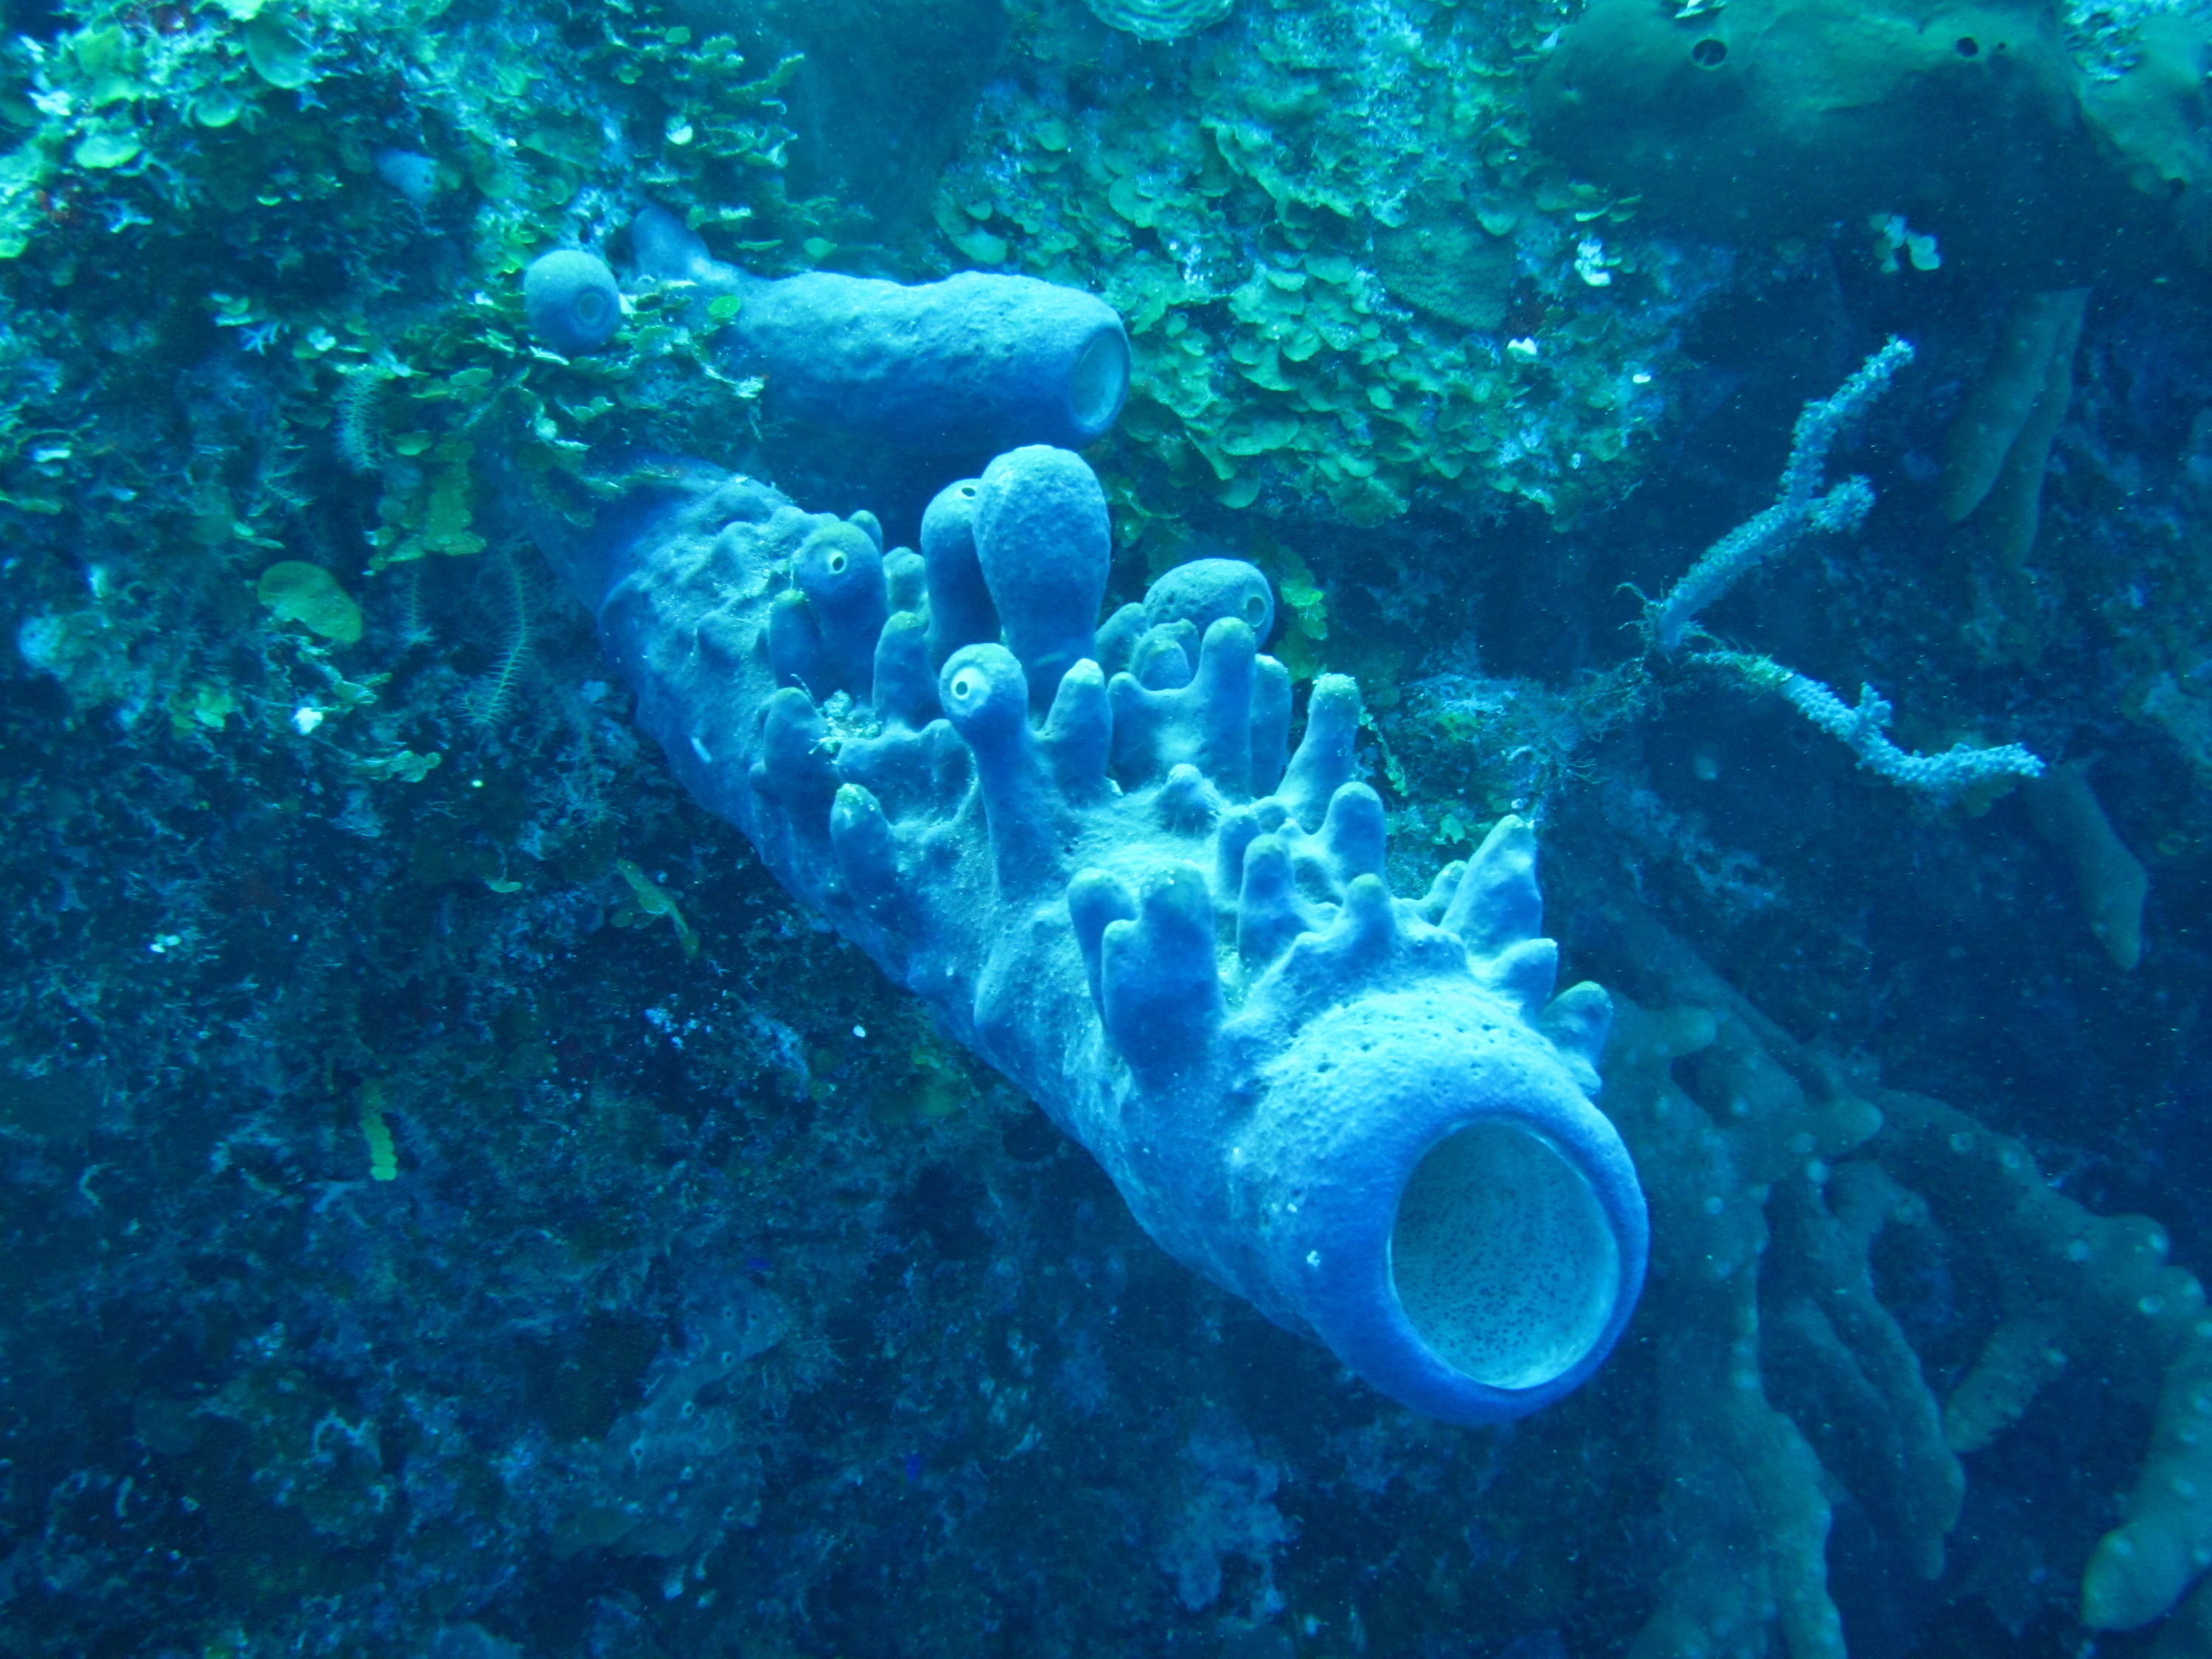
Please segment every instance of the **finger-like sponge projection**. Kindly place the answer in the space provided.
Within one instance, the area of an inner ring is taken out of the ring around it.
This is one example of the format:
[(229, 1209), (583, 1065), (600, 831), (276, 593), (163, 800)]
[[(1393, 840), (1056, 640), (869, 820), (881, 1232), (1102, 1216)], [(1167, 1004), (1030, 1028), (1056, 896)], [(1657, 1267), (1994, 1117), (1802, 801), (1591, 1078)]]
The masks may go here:
[(1294, 755), (1291, 678), (1255, 642), (1273, 604), (1258, 571), (1223, 562), (1158, 583), (1146, 605), (1116, 614), (1124, 671), (1105, 675), (1093, 631), (1107, 574), (1106, 504), (1079, 457), (1041, 446), (1012, 452), (940, 496), (923, 522), (924, 554), (879, 549), (872, 520), (806, 514), (762, 483), (680, 464), (555, 556), (638, 692), (638, 712), (695, 796), (743, 830), (789, 890), (819, 910), (1093, 1153), (1160, 1244), (1288, 1328), (1319, 1337), (1355, 1372), (1408, 1407), (1459, 1423), (1503, 1420), (1537, 1408), (1588, 1377), (1621, 1332), (1640, 1290), (1648, 1243), (1644, 1200), (1623, 1145), (1589, 1099), (1610, 1004), (1594, 985), (1554, 993), (1557, 947), (1542, 935), (1531, 830), (1510, 817), (1417, 899), (1395, 896), (1386, 879), (1383, 802), (1355, 773), (1358, 691), (1340, 675), (1316, 681)]

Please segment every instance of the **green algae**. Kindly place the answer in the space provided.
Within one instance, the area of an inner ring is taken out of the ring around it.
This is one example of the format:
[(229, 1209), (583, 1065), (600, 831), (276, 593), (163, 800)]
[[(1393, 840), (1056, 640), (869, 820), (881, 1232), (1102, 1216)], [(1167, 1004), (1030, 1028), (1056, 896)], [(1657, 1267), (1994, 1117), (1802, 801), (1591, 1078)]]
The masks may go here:
[(325, 568), (301, 561), (287, 560), (272, 564), (263, 572), (255, 588), (258, 600), (277, 620), (300, 623), (313, 633), (337, 646), (357, 643), (362, 635), (363, 618), (360, 605)]
[[(26, 303), (0, 353), (0, 500), (52, 514), (92, 483), (87, 458), (98, 457), (100, 489), (82, 508), (100, 516), (127, 500), (133, 538), (196, 545), (223, 557), (282, 544), (312, 504), (291, 483), (305, 457), (333, 440), (377, 490), (371, 564), (479, 551), (483, 456), (520, 446), (530, 465), (572, 465), (594, 422), (653, 417), (642, 385), (619, 400), (609, 387), (689, 349), (679, 331), (644, 329), (624, 360), (574, 371), (532, 356), (504, 289), (574, 205), (610, 190), (651, 192), (750, 258), (799, 264), (817, 222), (783, 195), (781, 91), (797, 60), (750, 60), (728, 34), (698, 35), (650, 3), (595, 9), (553, 59), (495, 29), (426, 29), (443, 0), (388, 6), (333, 2), (301, 11), (235, 3), (194, 27), (156, 27), (133, 8), (97, 6), (47, 49), (17, 40), (0, 49), (0, 254)], [(203, 349), (210, 327), (272, 367), (273, 418), (253, 447), (295, 458), (281, 465), (211, 459), (221, 477), (167, 477), (149, 465), (155, 447), (103, 441), (99, 410), (174, 409), (173, 349)], [(402, 150), (440, 224), (410, 223), (385, 159)], [(105, 330), (165, 345), (90, 357), (54, 347)], [(46, 387), (9, 367), (46, 357), (68, 364), (66, 384)], [(632, 108), (611, 108), (597, 88), (652, 88)], [(151, 292), (131, 279), (150, 260), (166, 276)]]
[[(1132, 399), (1105, 465), (1132, 542), (1172, 550), (1193, 499), (1268, 514), (1317, 512), (1357, 525), (1382, 525), (1427, 500), (1487, 516), (1517, 499), (1564, 522), (1633, 481), (1632, 438), (1660, 412), (1649, 368), (1669, 350), (1671, 314), (1656, 274), (1625, 264), (1613, 289), (1601, 238), (1628, 212), (1607, 191), (1574, 183), (1532, 152), (1514, 61), (1534, 46), (1492, 39), (1472, 13), (1419, 3), (1380, 41), (1285, 3), (1262, 3), (1109, 93), (1080, 127), (1058, 114), (1048, 76), (991, 106), (939, 193), (934, 218), (952, 263), (988, 264), (1097, 289), (1124, 313), (1135, 352)], [(1041, 21), (1019, 44), (1048, 64), (1082, 49)]]

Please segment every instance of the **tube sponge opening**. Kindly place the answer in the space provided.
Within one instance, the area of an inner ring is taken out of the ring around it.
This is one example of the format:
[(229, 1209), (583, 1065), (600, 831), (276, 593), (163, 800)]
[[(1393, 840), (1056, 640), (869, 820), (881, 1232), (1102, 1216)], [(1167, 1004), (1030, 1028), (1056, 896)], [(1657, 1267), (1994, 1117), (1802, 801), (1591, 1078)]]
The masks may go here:
[[(1258, 1234), (1280, 1303), (1255, 1297), (1284, 1323), (1311, 1328), (1357, 1374), (1407, 1407), (1455, 1423), (1495, 1423), (1524, 1416), (1569, 1392), (1595, 1370), (1626, 1328), (1643, 1284), (1649, 1220), (1632, 1162), (1612, 1127), (1581, 1091), (1560, 1053), (1531, 1043), (1511, 1004), (1438, 974), (1400, 988), (1371, 990), (1305, 1019), (1295, 1040), (1263, 1068), (1264, 1094), (1237, 1135), (1233, 1165), (1250, 1185), (1241, 1201), (1267, 1219)], [(1327, 953), (1306, 934), (1252, 994), (1266, 1008), (1309, 975), (1324, 995), (1340, 995), (1354, 955)], [(1443, 939), (1425, 946), (1424, 926), (1394, 911), (1410, 951), (1455, 949)], [(1234, 1029), (1247, 1030), (1254, 1012), (1249, 999)], [(1351, 893), (1382, 885), (1363, 875)]]
[(1620, 1297), (1621, 1266), (1613, 1230), (1589, 1182), (1547, 1137), (1509, 1121), (1492, 1119), (1462, 1127), (1437, 1144), (1417, 1165), (1401, 1198), (1390, 1239), (1392, 1280), (1405, 1314), (1425, 1344), (1445, 1364), (1484, 1384), (1503, 1389), (1529, 1389), (1550, 1382), (1580, 1364), (1604, 1336)]
[(1119, 327), (1101, 327), (1080, 349), (1068, 378), (1068, 421), (1082, 443), (1102, 436), (1112, 426), (1126, 399), (1131, 373), (1131, 354), (1127, 337)]
[(622, 319), (622, 295), (610, 267), (598, 257), (578, 249), (558, 249), (540, 256), (527, 267), (524, 280), (526, 317), (532, 336), (545, 348), (570, 356), (594, 350), (612, 337)]

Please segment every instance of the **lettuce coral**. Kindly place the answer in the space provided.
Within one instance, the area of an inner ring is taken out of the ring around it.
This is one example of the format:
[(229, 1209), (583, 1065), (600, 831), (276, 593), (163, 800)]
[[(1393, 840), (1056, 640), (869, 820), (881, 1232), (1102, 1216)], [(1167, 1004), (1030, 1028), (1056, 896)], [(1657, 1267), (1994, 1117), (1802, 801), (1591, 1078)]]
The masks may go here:
[(1506, 67), (1536, 45), (1468, 8), (1398, 0), (1353, 14), (1281, 0), (1250, 0), (1231, 21), (1171, 54), (1099, 53), (1091, 33), (1036, 20), (1015, 38), (1024, 57), (986, 95), (970, 143), (942, 179), (934, 212), (947, 262), (1009, 267), (1097, 290), (1125, 316), (1134, 356), (1130, 405), (1104, 465), (1131, 544), (1158, 573), (1188, 555), (1194, 501), (1379, 525), (1429, 501), (1489, 518), (1517, 499), (1565, 521), (1628, 489), (1639, 471), (1631, 446), (1659, 416), (1658, 374), (1674, 349), (1687, 280), (1664, 256), (1644, 260), (1605, 244), (1629, 211), (1601, 188), (1575, 183), (1530, 148), (1522, 94)]

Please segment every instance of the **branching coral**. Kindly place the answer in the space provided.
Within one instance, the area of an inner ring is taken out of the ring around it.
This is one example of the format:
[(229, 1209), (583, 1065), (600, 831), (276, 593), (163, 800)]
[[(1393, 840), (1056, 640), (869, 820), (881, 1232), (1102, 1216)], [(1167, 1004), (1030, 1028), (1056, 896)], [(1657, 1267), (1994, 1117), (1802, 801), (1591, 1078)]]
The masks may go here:
[(1978, 746), (1962, 743), (1932, 757), (1903, 750), (1887, 735), (1893, 709), (1870, 685), (1862, 687), (1857, 706), (1849, 706), (1829, 687), (1763, 657), (1741, 653), (1711, 651), (1698, 653), (1698, 661), (1732, 671), (1751, 687), (1774, 691), (1818, 729), (1850, 747), (1865, 770), (1938, 800), (1954, 800), (1989, 787), (2043, 774), (2043, 762), (2021, 744)]
[[(1656, 1219), (1651, 1316), (1659, 1351), (1658, 1446), (1668, 1478), (1671, 1563), (1662, 1573), (1661, 1606), (1635, 1646), (1638, 1656), (1762, 1653), (1769, 1626), (1783, 1633), (1793, 1659), (1844, 1651), (1825, 1559), (1833, 1488), (1849, 1492), (1905, 1561), (1935, 1578), (1972, 1472), (1961, 1461), (1998, 1441), (2058, 1373), (2088, 1358), (2111, 1368), (2123, 1388), (2157, 1397), (2156, 1425), (2123, 1524), (2098, 1544), (2082, 1577), (2083, 1619), (2094, 1627), (2130, 1628), (2159, 1618), (2212, 1559), (2212, 1327), (2197, 1279), (2166, 1262), (2164, 1231), (2143, 1217), (2098, 1217), (2051, 1188), (2025, 1147), (1940, 1101), (1874, 1084), (1793, 1041), (1661, 928), (1632, 915), (1613, 945), (1637, 1001), (1626, 1003), (1606, 1060), (1607, 1102), (1650, 1183)], [(1979, 1325), (1978, 1359), (1947, 1384), (1927, 1368), (1886, 1297), (1872, 1248), (1886, 1229), (1926, 1236), (1933, 1248), (1971, 1254), (1997, 1288), (1996, 1305), (1956, 1313)]]
[(1694, 618), (1753, 568), (1789, 553), (1808, 533), (1845, 533), (1859, 527), (1875, 501), (1871, 485), (1856, 475), (1824, 490), (1826, 456), (1838, 437), (1887, 387), (1894, 373), (1912, 361), (1912, 348), (1894, 337), (1866, 361), (1833, 396), (1808, 403), (1798, 418), (1776, 502), (1710, 547), (1662, 599), (1648, 608), (1645, 624), (1662, 651), (1676, 650)]

